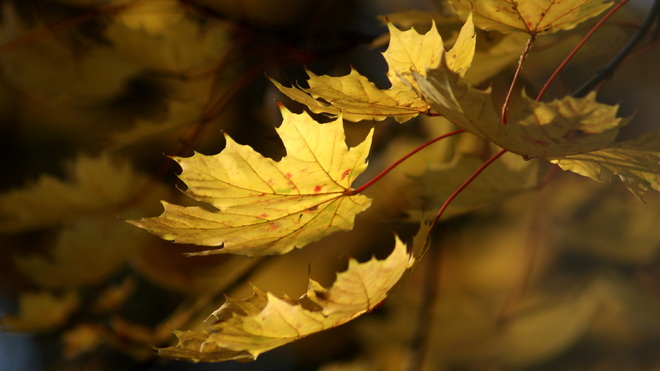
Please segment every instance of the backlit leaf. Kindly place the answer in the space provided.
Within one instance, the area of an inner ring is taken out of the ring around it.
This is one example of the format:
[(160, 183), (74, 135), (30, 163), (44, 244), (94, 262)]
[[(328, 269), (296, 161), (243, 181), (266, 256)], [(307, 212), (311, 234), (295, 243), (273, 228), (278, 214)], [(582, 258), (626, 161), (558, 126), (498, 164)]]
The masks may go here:
[(218, 155), (208, 156), (197, 153), (189, 158), (174, 158), (184, 169), (180, 177), (188, 186), (187, 195), (195, 199), (209, 204), (214, 210), (198, 207), (185, 207), (163, 202), (165, 210), (160, 216), (130, 222), (168, 240), (207, 246), (224, 246), (196, 254), (232, 253), (250, 255), (284, 254), (295, 247), (302, 247), (336, 231), (351, 229), (355, 215), (370, 206), (370, 200), (364, 195), (346, 195), (355, 178), (366, 169), (366, 160), (371, 142), (371, 133), (357, 146), (349, 149), (346, 144), (341, 119), (325, 124), (319, 124), (306, 114), (296, 115), (282, 107), (283, 123), (277, 130), (288, 154), (278, 162), (264, 157), (248, 146), (240, 145), (226, 135), (226, 148)]
[(595, 91), (582, 98), (567, 97), (549, 102), (537, 102), (523, 95), (522, 108), (517, 114), (510, 114), (508, 124), (501, 124), (498, 115), (493, 106), (490, 90), (475, 89), (459, 80), (458, 76), (443, 69), (430, 70), (426, 78), (418, 77), (420, 87), (434, 109), (455, 124), (510, 151), (527, 158), (544, 157), (563, 168), (600, 181), (607, 181), (615, 174), (621, 178), (629, 189), (639, 197), (647, 190), (660, 188), (658, 178), (660, 172), (658, 148), (659, 133), (652, 133), (635, 140), (619, 143), (614, 143), (620, 128), (630, 120), (616, 117), (618, 106), (597, 103)]
[(160, 356), (191, 361), (217, 362), (234, 359), (239, 360), (252, 360), (264, 352), (307, 336), (345, 323), (371, 310), (383, 301), (404, 275), (415, 265), (417, 253), (426, 247), (428, 228), (423, 227), (413, 243), (413, 250), (412, 254), (406, 253), (406, 247), (397, 237), (394, 250), (389, 257), (384, 260), (371, 259), (363, 264), (351, 259), (347, 271), (338, 274), (335, 283), (328, 290), (315, 281), (310, 279), (307, 293), (298, 300), (282, 299), (255, 288), (253, 296), (241, 301), (230, 299), (213, 314), (218, 321), (204, 329), (195, 331), (175, 331), (175, 335), (179, 338), (179, 345), (158, 350)]
[[(352, 121), (369, 120), (381, 121), (388, 117), (393, 117), (399, 122), (404, 122), (429, 110), (429, 106), (421, 94), (412, 72), (425, 75), (427, 68), (438, 68), (443, 60), (444, 49), (443, 42), (434, 24), (426, 34), (421, 35), (414, 30), (400, 31), (392, 23), (388, 23), (390, 34), (390, 45), (383, 55), (389, 67), (387, 75), (392, 87), (385, 90), (378, 89), (373, 83), (353, 69), (348, 75), (340, 77), (318, 76), (307, 70), (309, 88), (285, 87), (273, 80), (277, 88), (292, 99), (304, 104), (314, 113), (341, 114), (344, 119)], [(474, 52), (475, 44), (474, 27), (469, 16), (453, 48), (446, 53), (446, 65), (453, 71), (462, 75), (470, 66)]]
[(569, 170), (601, 182), (609, 182), (613, 176), (618, 177), (640, 200), (643, 194), (650, 189), (660, 191), (660, 130), (644, 135), (637, 139), (616, 144), (611, 147), (581, 154), (572, 155), (561, 158), (549, 158), (551, 162), (555, 163), (565, 170)]
[(595, 17), (614, 3), (601, 0), (538, 0), (530, 1), (508, 0), (449, 0), (451, 4), (463, 19), (471, 13), (473, 14), (475, 26), (487, 30), (494, 30), (502, 32), (522, 31), (534, 35), (556, 32), (562, 30), (572, 29), (578, 24), (590, 18)]
[(582, 153), (611, 146), (618, 133), (618, 128), (626, 124), (629, 120), (616, 117), (618, 107), (596, 102), (594, 92), (583, 98), (567, 97), (550, 102), (537, 102), (523, 95), (523, 108), (519, 113), (509, 115), (509, 123), (502, 125), (493, 105), (490, 89), (480, 90), (461, 82), (456, 75), (441, 69), (430, 71), (426, 79), (420, 82), (420, 86), (433, 108), (455, 124), (510, 151), (529, 158), (560, 156)]

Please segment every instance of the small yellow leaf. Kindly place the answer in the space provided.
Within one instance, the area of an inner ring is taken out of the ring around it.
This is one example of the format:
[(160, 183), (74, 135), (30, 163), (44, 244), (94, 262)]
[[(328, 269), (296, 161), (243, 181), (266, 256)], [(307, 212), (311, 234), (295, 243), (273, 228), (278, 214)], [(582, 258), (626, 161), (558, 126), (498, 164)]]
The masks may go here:
[(341, 325), (371, 310), (384, 300), (401, 279), (414, 265), (416, 261), (415, 256), (427, 246), (428, 228), (422, 227), (415, 240), (413, 248), (414, 253), (406, 253), (406, 246), (397, 237), (394, 250), (389, 257), (384, 260), (371, 259), (363, 264), (351, 259), (347, 271), (338, 274), (335, 282), (331, 288), (325, 289), (318, 283), (310, 279), (307, 294), (298, 300), (281, 299), (255, 288), (251, 297), (241, 301), (230, 299), (212, 315), (218, 320), (205, 329), (194, 331), (175, 331), (175, 335), (179, 338), (179, 345), (158, 350), (160, 356), (191, 361), (219, 362), (233, 359), (240, 360), (253, 360), (262, 353), (320, 331)]
[(531, 1), (509, 0), (449, 0), (451, 4), (462, 18), (467, 18), (468, 14), (473, 13), (475, 25), (482, 29), (504, 32), (521, 31), (534, 35), (556, 32), (562, 30), (572, 29), (578, 24), (601, 13), (614, 3), (601, 0), (535, 0)]
[[(350, 121), (371, 120), (381, 121), (388, 117), (393, 117), (399, 122), (406, 122), (421, 113), (428, 113), (429, 107), (420, 92), (413, 74), (425, 75), (427, 68), (438, 68), (441, 64), (444, 52), (443, 42), (434, 23), (429, 31), (423, 36), (413, 29), (402, 31), (396, 28), (392, 23), (387, 23), (390, 34), (390, 43), (383, 55), (389, 67), (387, 76), (392, 85), (389, 89), (383, 90), (377, 88), (373, 83), (353, 69), (348, 75), (340, 77), (318, 76), (309, 71), (309, 88), (285, 87), (272, 79), (276, 87), (283, 93), (292, 99), (307, 105), (312, 112), (336, 115), (341, 113), (343, 118)], [(471, 63), (476, 41), (472, 21), (469, 17), (459, 35), (454, 47), (447, 53), (449, 69), (463, 75)]]
[(226, 148), (215, 156), (206, 156), (198, 153), (189, 158), (174, 158), (184, 169), (180, 177), (188, 186), (187, 194), (194, 199), (207, 203), (217, 210), (210, 210), (199, 207), (184, 207), (163, 202), (165, 210), (160, 216), (129, 222), (168, 240), (207, 246), (224, 245), (222, 249), (209, 250), (195, 254), (231, 253), (249, 255), (283, 254), (296, 247), (302, 247), (336, 231), (351, 229), (355, 215), (370, 206), (370, 200), (364, 195), (346, 195), (355, 178), (366, 169), (366, 160), (371, 142), (372, 131), (362, 143), (350, 149), (346, 145), (341, 119), (325, 124), (319, 124), (306, 114), (296, 115), (282, 107), (283, 123), (277, 130), (288, 154), (278, 162), (264, 157), (249, 147), (238, 144), (227, 136)]

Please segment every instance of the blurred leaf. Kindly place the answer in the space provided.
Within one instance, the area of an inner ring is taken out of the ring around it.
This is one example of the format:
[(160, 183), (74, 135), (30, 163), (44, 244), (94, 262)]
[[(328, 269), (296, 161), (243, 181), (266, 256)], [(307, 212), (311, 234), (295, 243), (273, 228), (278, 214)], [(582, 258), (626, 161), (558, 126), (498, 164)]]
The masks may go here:
[(93, 307), (93, 311), (97, 313), (104, 313), (117, 310), (121, 305), (125, 303), (129, 296), (133, 294), (137, 285), (136, 280), (129, 276), (127, 277), (118, 285), (108, 287), (100, 294)]
[[(96, 104), (100, 101), (116, 98), (123, 92), (128, 80), (139, 73), (139, 67), (122, 58), (117, 58), (115, 52), (109, 46), (95, 45), (79, 50), (52, 35), (46, 35), (24, 47), (20, 47), (3, 54), (0, 63), (4, 71), (4, 76), (24, 92), (47, 100), (62, 99), (73, 101), (78, 105), (85, 104)], [(3, 8), (2, 16), (3, 20), (0, 30), (0, 43), (12, 41), (28, 34), (42, 25), (30, 29), (18, 17), (17, 12), (7, 2)]]
[(57, 296), (50, 292), (44, 291), (33, 293), (22, 293), (19, 297), (19, 315), (5, 315), (0, 318), (0, 328), (17, 332), (36, 332), (49, 330), (63, 325), (73, 311), (78, 308), (80, 301), (76, 292), (72, 291), (67, 291), (63, 295)]
[(201, 120), (202, 113), (205, 105), (194, 101), (170, 101), (166, 117), (153, 120), (137, 119), (133, 127), (128, 130), (114, 133), (110, 137), (110, 141), (119, 146), (125, 146), (137, 144), (141, 144), (140, 142), (148, 139), (159, 138), (178, 129), (188, 127)]
[(75, 358), (87, 353), (90, 353), (100, 346), (103, 342), (104, 329), (100, 325), (88, 323), (84, 323), (78, 325), (67, 331), (62, 336), (62, 341), (64, 349), (63, 352), (66, 358)]
[(519, 33), (506, 34), (500, 37), (491, 33), (486, 33), (482, 31), (477, 31), (477, 42), (475, 54), (472, 64), (464, 77), (465, 81), (476, 86), (491, 79), (507, 67), (513, 65), (517, 62), (526, 42), (527, 38), (525, 34)]
[[(506, 154), (487, 168), (453, 201), (444, 217), (448, 217), (472, 211), (492, 205), (506, 199), (535, 188), (540, 183), (540, 163), (536, 160), (524, 161), (520, 156), (513, 154)], [(421, 196), (425, 203), (425, 209), (437, 210), (453, 192), (473, 174), (484, 162), (483, 156), (474, 154), (458, 154), (450, 163), (433, 163), (428, 166), (426, 172), (414, 178), (421, 190)]]
[(660, 194), (656, 193), (646, 195), (646, 205), (635, 201), (632, 195), (594, 182), (579, 182), (582, 178), (575, 179), (569, 178), (556, 185), (557, 190), (551, 194), (552, 200), (547, 211), (552, 221), (552, 227), (561, 233), (552, 234), (548, 237), (559, 248), (568, 249), (584, 257), (594, 258), (605, 264), (614, 263), (629, 266), (653, 264), (660, 251), (660, 231), (657, 227), (660, 222)]
[(101, 282), (126, 262), (130, 256), (138, 250), (144, 242), (144, 236), (133, 228), (114, 219), (88, 217), (83, 219), (79, 219), (64, 228), (59, 234), (49, 257), (38, 255), (15, 255), (15, 263), (18, 270), (35, 283), (43, 287), (54, 288), (77, 287)]
[(84, 213), (103, 211), (115, 211), (132, 197), (146, 183), (146, 177), (135, 172), (127, 162), (115, 162), (107, 153), (95, 158), (79, 155), (70, 167), (70, 174), (66, 182), (43, 174), (35, 184), (0, 195), (0, 232), (14, 233), (66, 223)]
[(208, 69), (219, 63), (227, 52), (229, 38), (228, 27), (218, 22), (204, 22), (187, 13), (185, 6), (178, 1), (138, 1), (121, 11), (106, 28), (105, 35), (117, 53), (145, 68), (156, 71), (176, 73), (186, 73), (196, 70)]

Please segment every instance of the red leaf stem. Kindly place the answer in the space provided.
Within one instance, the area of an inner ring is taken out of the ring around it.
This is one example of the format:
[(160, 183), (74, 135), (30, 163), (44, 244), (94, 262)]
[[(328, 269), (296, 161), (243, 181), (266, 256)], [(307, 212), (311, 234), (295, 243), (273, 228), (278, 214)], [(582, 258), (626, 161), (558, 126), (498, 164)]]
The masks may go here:
[(462, 133), (466, 131), (461, 129), (440, 136), (430, 140), (424, 143), (405, 155), (395, 162), (389, 166), (380, 173), (366, 183), (360, 187), (356, 189), (348, 189), (343, 193), (348, 196), (358, 194), (362, 192), (378, 181), (388, 173), (400, 164), (416, 153), (430, 145), (438, 141), (451, 136)]

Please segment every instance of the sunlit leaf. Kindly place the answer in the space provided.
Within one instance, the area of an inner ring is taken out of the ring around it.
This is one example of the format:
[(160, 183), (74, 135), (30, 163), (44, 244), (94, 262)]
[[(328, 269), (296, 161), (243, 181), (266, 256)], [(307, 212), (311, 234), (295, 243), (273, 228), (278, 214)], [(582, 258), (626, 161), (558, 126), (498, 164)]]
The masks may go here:
[(618, 106), (597, 103), (595, 91), (582, 98), (566, 97), (549, 102), (534, 101), (523, 94), (521, 111), (509, 115), (508, 124), (501, 124), (498, 115), (493, 106), (490, 89), (480, 90), (464, 83), (454, 74), (444, 69), (429, 70), (427, 78), (418, 76), (420, 87), (435, 110), (460, 127), (526, 158), (543, 157), (558, 164), (563, 168), (600, 181), (607, 181), (615, 174), (620, 177), (631, 191), (639, 196), (648, 189), (659, 189), (658, 177), (660, 172), (658, 157), (658, 133), (652, 133), (635, 140), (619, 143), (615, 143), (620, 128), (630, 120), (617, 117)]
[[(180, 343), (176, 346), (159, 350), (159, 355), (166, 357), (194, 361), (218, 362), (232, 359), (243, 360), (252, 360), (264, 352), (307, 336), (345, 323), (371, 310), (386, 298), (389, 293), (398, 283), (403, 275), (412, 268), (416, 260), (413, 255), (406, 252), (406, 246), (397, 238), (394, 250), (389, 257), (384, 260), (371, 259), (363, 264), (351, 259), (347, 271), (338, 274), (335, 283), (328, 290), (315, 281), (310, 279), (307, 293), (300, 300), (282, 299), (255, 288), (252, 296), (241, 301), (230, 299), (212, 315), (218, 320), (205, 329), (194, 331), (175, 331)], [(415, 244), (424, 246), (414, 246), (413, 250), (418, 252), (425, 248), (428, 229), (423, 229), (416, 238)]]
[(466, 18), (472, 12), (475, 25), (481, 29), (505, 32), (520, 31), (535, 35), (571, 29), (580, 23), (599, 14), (614, 3), (601, 0), (539, 0), (529, 1), (507, 0), (449, 0), (450, 4), (454, 7), (462, 18)]
[(571, 155), (561, 158), (548, 158), (551, 162), (555, 163), (565, 170), (569, 170), (601, 182), (608, 182), (614, 177), (618, 177), (637, 197), (641, 198), (643, 193), (651, 189), (660, 191), (660, 131), (655, 131), (642, 136), (637, 139), (618, 143), (608, 148), (580, 154)]
[(529, 158), (561, 156), (586, 152), (610, 146), (618, 134), (618, 128), (626, 124), (629, 120), (615, 117), (619, 107), (596, 102), (594, 92), (583, 98), (567, 97), (550, 102), (537, 102), (523, 95), (523, 106), (520, 112), (509, 117), (509, 123), (503, 125), (493, 105), (491, 91), (477, 89), (460, 81), (456, 75), (441, 69), (431, 70), (425, 80), (420, 81), (420, 86), (433, 108), (455, 124), (510, 151)]
[(381, 121), (388, 117), (393, 117), (401, 123), (429, 110), (429, 106), (420, 93), (412, 72), (425, 75), (427, 68), (436, 68), (440, 66), (444, 54), (449, 69), (462, 75), (470, 65), (474, 54), (475, 38), (472, 21), (469, 17), (459, 35), (457, 41), (452, 49), (445, 53), (442, 39), (434, 24), (426, 34), (421, 35), (414, 30), (400, 31), (392, 23), (388, 23), (390, 34), (390, 45), (383, 55), (389, 67), (387, 75), (392, 87), (385, 90), (378, 89), (373, 83), (352, 68), (350, 74), (342, 77), (318, 76), (307, 70), (309, 88), (285, 87), (273, 80), (277, 88), (292, 99), (307, 105), (312, 112), (336, 115), (341, 114), (344, 119), (352, 121), (369, 120)]
[(288, 154), (279, 161), (266, 158), (249, 147), (238, 144), (226, 135), (227, 145), (222, 152), (213, 156), (197, 154), (189, 158), (174, 158), (184, 169), (180, 177), (188, 186), (187, 194), (194, 199), (207, 203), (217, 210), (210, 210), (199, 207), (184, 207), (163, 202), (165, 210), (161, 216), (130, 222), (168, 240), (207, 246), (224, 246), (198, 254), (231, 253), (250, 255), (283, 254), (296, 247), (302, 247), (335, 231), (351, 229), (355, 215), (370, 206), (370, 200), (364, 195), (346, 195), (355, 178), (366, 169), (366, 160), (371, 142), (371, 134), (359, 145), (349, 149), (345, 143), (342, 119), (321, 125), (306, 114), (296, 115), (282, 107), (283, 123), (277, 130)]

